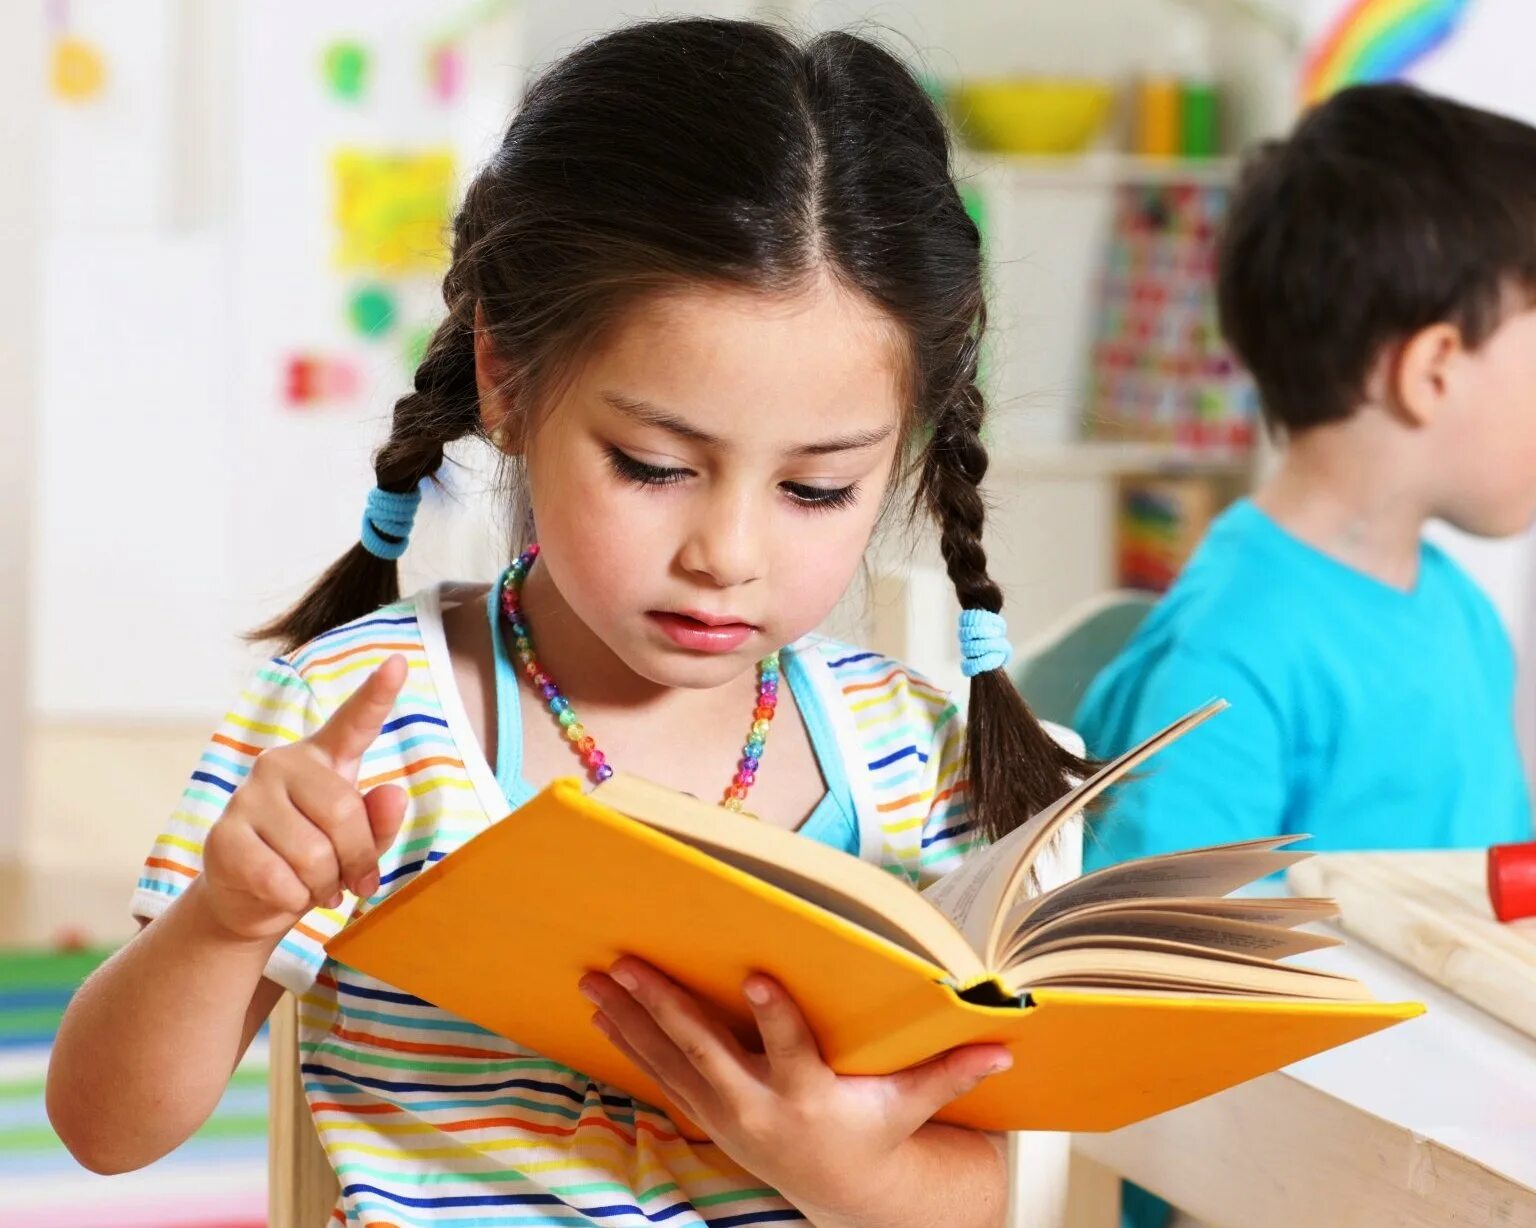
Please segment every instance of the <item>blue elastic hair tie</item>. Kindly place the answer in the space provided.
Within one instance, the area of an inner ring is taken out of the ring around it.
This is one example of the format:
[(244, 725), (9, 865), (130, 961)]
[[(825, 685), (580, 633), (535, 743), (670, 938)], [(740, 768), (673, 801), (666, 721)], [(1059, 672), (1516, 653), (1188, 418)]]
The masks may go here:
[(983, 609), (965, 609), (960, 615), (958, 627), (962, 672), (968, 679), (984, 672), (1004, 668), (1012, 658), (1012, 647), (1008, 640), (1006, 623), (1001, 614)]
[(405, 551), (422, 495), (419, 483), (416, 489), (405, 492), (394, 492), (375, 487), (369, 494), (361, 527), (360, 540), (364, 548), (376, 557), (386, 560), (398, 560)]

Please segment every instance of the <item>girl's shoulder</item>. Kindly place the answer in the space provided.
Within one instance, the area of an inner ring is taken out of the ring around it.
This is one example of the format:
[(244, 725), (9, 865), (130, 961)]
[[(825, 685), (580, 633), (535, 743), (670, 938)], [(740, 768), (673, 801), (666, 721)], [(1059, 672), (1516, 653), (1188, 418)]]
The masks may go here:
[(810, 721), (824, 720), (836, 740), (860, 834), (860, 855), (920, 885), (953, 867), (975, 843), (968, 821), (964, 726), (949, 693), (919, 671), (890, 656), (816, 634), (796, 641), (782, 655), (797, 696), (811, 696)]
[(445, 596), (452, 588), (446, 585), (423, 589), (324, 632), (298, 648), (274, 660), (277, 664), (286, 665), (309, 690), (321, 711), (327, 713), (346, 699), (369, 674), (391, 655), (404, 655), (415, 677), (442, 657), (435, 649), (443, 639), (442, 609)]
[[(965, 738), (965, 719), (950, 693), (920, 671), (891, 656), (811, 632), (784, 650), (791, 662), (790, 669), (802, 668), (805, 681), (817, 690), (820, 700), (852, 718), (852, 726), (877, 743), (889, 738), (893, 725), (904, 725), (919, 742), (925, 737), (936, 744), (945, 744), (955, 754)], [(1041, 720), (1041, 727), (1072, 755), (1087, 755), (1081, 735), (1065, 726)]]
[(788, 669), (801, 671), (802, 680), (815, 690), (819, 698), (833, 710), (852, 717), (856, 727), (863, 730), (900, 724), (910, 725), (912, 732), (938, 738), (951, 726), (959, 723), (959, 710), (948, 692), (924, 673), (889, 655), (812, 632), (784, 649)]

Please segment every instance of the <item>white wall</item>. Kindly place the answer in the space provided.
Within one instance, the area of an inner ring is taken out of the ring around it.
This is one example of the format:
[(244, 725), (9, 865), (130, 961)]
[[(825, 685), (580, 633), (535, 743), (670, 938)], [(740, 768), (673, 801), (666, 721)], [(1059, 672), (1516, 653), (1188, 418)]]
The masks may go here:
[(0, 110), (8, 119), (0, 128), (0, 159), (14, 186), (0, 198), (0, 265), (6, 272), (0, 283), (0, 386), (5, 392), (0, 415), (0, 596), (0, 643), (6, 646), (0, 657), (0, 863), (19, 848), (28, 765), (22, 734), (31, 668), (29, 591), (32, 585), (36, 415), (39, 262), (36, 247), (39, 194), (36, 190), (41, 151), (40, 124), (44, 35), (42, 5), (21, 4), (0, 9)]
[[(100, 105), (49, 110), (46, 150), (49, 221), (42, 250), (40, 416), (32, 620), (37, 632), (30, 705), (41, 719), (206, 722), (228, 703), (254, 655), (236, 634), (278, 611), (353, 541), (371, 477), (368, 459), (409, 379), (390, 349), (365, 356), (365, 391), (355, 405), (293, 414), (282, 407), (281, 362), (289, 351), (346, 344), (342, 280), (329, 276), (329, 151), (336, 145), (452, 144), (467, 171), (493, 147), (512, 108), (524, 69), (507, 20), (477, 35), (468, 104), (447, 113), (424, 103), (418, 80), (424, 37), (463, 6), (422, 6), (410, 0), (339, 0), (320, 9), (299, 0), (249, 0), (209, 6), (198, 0), (76, 0), (69, 19), (108, 51), (109, 92)], [(326, 41), (345, 34), (370, 44), (378, 79), (369, 103), (351, 108), (328, 102), (317, 63)], [(470, 523), (442, 563), (479, 562), (490, 540), (477, 509), (424, 511), (423, 538), (444, 534), (434, 519)], [(404, 291), (407, 302), (438, 301), (437, 285), (427, 280)]]

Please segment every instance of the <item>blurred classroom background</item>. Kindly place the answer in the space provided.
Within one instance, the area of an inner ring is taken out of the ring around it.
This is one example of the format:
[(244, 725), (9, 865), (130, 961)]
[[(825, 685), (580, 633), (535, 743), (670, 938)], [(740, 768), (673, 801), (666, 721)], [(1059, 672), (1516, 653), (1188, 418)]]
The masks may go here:
[[(1213, 243), (1242, 149), (1287, 127), (1304, 103), (1351, 79), (1398, 76), (1536, 122), (1536, 91), (1523, 50), (1536, 38), (1536, 9), (1525, 0), (1030, 0), (633, 5), (609, 0), (329, 0), (14, 0), (0, 7), (0, 154), (12, 185), (0, 202), (0, 367), (6, 390), (0, 458), (0, 761), (0, 1222), (9, 1228), (264, 1224), (264, 1047), (258, 1043), (209, 1128), (160, 1166), (111, 1181), (80, 1172), (48, 1132), (39, 1101), (48, 1043), (70, 989), (132, 927), (126, 907), (138, 864), (254, 653), (237, 635), (285, 605), (354, 536), (372, 452), (438, 314), (445, 227), (461, 184), (496, 144), (530, 74), (578, 41), (630, 17), (683, 12), (786, 18), (805, 28), (874, 28), (909, 56), (957, 125), (965, 196), (984, 233), (994, 294), (985, 380), (993, 402), (990, 549), (1016, 641), (1026, 647), (1108, 592), (1165, 589), (1215, 513), (1251, 486), (1266, 462), (1252, 389), (1216, 336), (1210, 279)], [(840, 628), (955, 684), (952, 595), (931, 543), (891, 539), (874, 555), (870, 586), (840, 612)], [(506, 521), (489, 495), (485, 457), (464, 453), (448, 494), (424, 508), (404, 582), (493, 577), (507, 555)], [(1536, 645), (1530, 541), (1478, 542), (1443, 536), (1495, 599), (1528, 668)]]

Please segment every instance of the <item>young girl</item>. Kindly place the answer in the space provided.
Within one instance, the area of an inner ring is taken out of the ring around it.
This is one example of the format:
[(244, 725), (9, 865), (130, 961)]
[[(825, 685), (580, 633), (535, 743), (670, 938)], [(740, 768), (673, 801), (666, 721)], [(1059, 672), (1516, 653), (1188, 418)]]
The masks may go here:
[[(863, 39), (830, 33), (802, 47), (763, 25), (692, 19), (636, 25), (583, 46), (540, 79), (457, 215), (446, 313), (378, 455), (360, 540), (267, 635), (282, 642), (211, 741), (170, 827), (150, 854), (133, 907), (150, 924), (79, 992), (60, 1032), (49, 1075), (49, 1112), (63, 1140), (93, 1170), (123, 1171), (159, 1158), (198, 1128), (283, 988), (300, 996), (304, 1088), (342, 1188), (332, 1221), (346, 1224), (995, 1225), (1002, 1221), (1006, 1176), (995, 1139), (928, 1119), (1007, 1060), (1003, 1049), (979, 1045), (887, 1077), (840, 1078), (822, 1063), (794, 1003), (767, 977), (744, 984), (762, 1039), (749, 1050), (662, 972), (629, 958), (583, 979), (596, 1027), (653, 1075), (714, 1141), (690, 1144), (658, 1110), (326, 959), (325, 940), (559, 775), (624, 769), (721, 802), (720, 822), (777, 822), (924, 884), (1058, 794), (1082, 765), (1033, 722), (1003, 672), (1008, 649), (982, 547), (983, 403), (974, 378), (984, 318), (977, 235), (951, 182), (946, 134), (930, 102), (900, 62)], [(851, 581), (878, 519), (908, 477), (935, 520), (960, 603), (972, 718), (967, 733), (944, 696), (898, 663), (812, 635)], [(483, 437), (513, 463), (530, 536), (496, 584), (445, 587), (399, 600), (394, 560), (404, 551), (420, 489), (464, 436)]]

